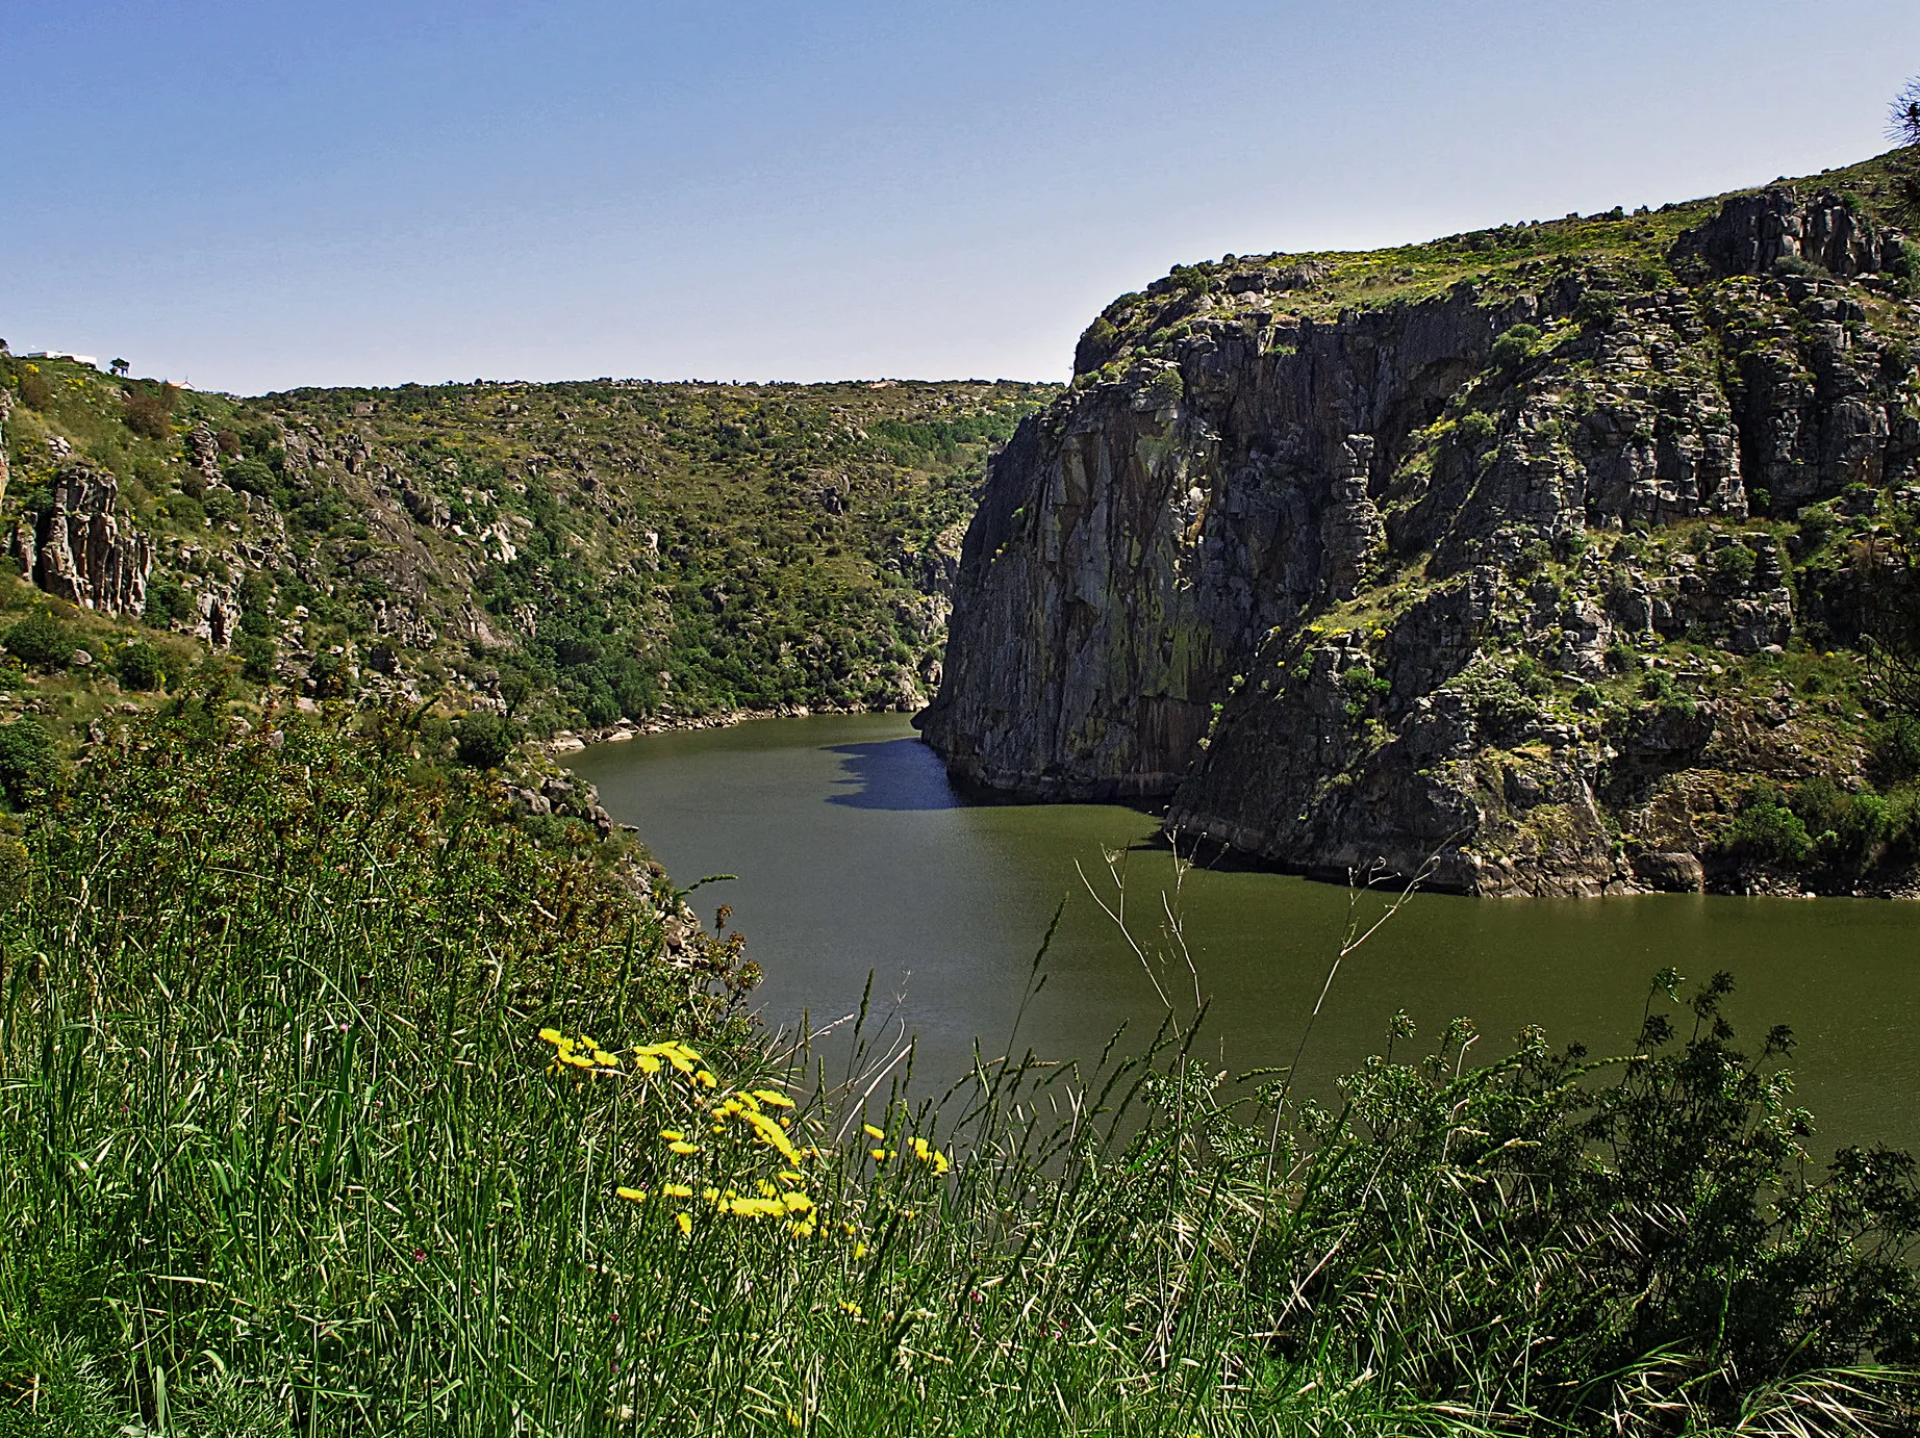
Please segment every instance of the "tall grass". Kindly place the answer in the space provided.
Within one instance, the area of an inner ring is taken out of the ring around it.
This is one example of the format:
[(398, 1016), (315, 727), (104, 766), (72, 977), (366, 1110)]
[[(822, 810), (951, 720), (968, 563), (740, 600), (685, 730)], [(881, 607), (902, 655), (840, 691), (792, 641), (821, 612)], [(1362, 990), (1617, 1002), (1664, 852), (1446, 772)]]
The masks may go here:
[(658, 894), (624, 891), (585, 850), (531, 846), (472, 788), (422, 770), (401, 726), (360, 734), (310, 724), (239, 738), (183, 714), (43, 801), (27, 831), (26, 893), (0, 929), (0, 1434), (1113, 1433), (1567, 1431), (1911, 1432), (1920, 1197), (1903, 1156), (1849, 1152), (1821, 1176), (1806, 1168), (1777, 1033), (1753, 1061), (1732, 1050), (1714, 982), (1683, 1002), (1663, 975), (1633, 1055), (1604, 1064), (1527, 1034), (1507, 1059), (1470, 1064), (1471, 1029), (1457, 1024), (1417, 1054), (1404, 1022), (1331, 1111), (1203, 1069), (1193, 1058), (1198, 1021), (1168, 1021), (1153, 1041), (1083, 1068), (988, 1052), (936, 1102), (908, 1101), (911, 1051), (862, 1037), (842, 1068), (742, 1029), (727, 949), (674, 959), (661, 943)]

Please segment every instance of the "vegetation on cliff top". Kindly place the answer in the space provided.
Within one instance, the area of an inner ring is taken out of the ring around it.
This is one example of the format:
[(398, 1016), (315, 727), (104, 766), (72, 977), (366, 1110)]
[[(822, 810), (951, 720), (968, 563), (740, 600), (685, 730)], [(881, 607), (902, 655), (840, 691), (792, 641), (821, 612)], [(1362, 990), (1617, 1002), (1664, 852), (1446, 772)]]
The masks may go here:
[(0, 379), (16, 401), (6, 435), (14, 472), (1, 527), (46, 527), (62, 477), (113, 475), (119, 523), (157, 546), (144, 617), (160, 634), (195, 634), (244, 658), (249, 679), (322, 700), (354, 689), (503, 707), (535, 733), (754, 708), (914, 706), (937, 680), (952, 567), (984, 456), (1052, 386), (985, 382), (751, 386), (600, 381), (550, 385), (510, 383), (303, 391), (246, 400), (103, 375), (67, 361), (0, 359)]

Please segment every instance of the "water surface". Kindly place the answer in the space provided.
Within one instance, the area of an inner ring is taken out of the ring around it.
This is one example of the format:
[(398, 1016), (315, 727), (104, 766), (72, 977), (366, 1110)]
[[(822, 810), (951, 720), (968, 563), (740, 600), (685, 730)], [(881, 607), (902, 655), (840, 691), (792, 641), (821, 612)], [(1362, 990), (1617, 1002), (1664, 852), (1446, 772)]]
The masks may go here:
[[(1118, 1026), (1151, 1033), (1170, 1003), (1191, 1014), (1197, 991), (1209, 1001), (1205, 1056), (1234, 1072), (1291, 1061), (1350, 916), (1350, 895), (1340, 887), (1266, 872), (1190, 870), (1178, 885), (1152, 815), (1116, 806), (966, 804), (902, 715), (770, 720), (594, 747), (573, 758), (616, 818), (633, 824), (680, 884), (723, 871), (739, 877), (692, 896), (707, 921), (724, 901), (767, 977), (755, 1000), (769, 1022), (825, 1021), (856, 1009), (870, 972), (877, 1004), (919, 1035), (918, 1075), (940, 1082), (965, 1070), (976, 1038), (989, 1053), (1005, 1052), (1047, 924), (1066, 901), (1039, 993), (1026, 1006), (1015, 1044), (1050, 1057), (1095, 1057)], [(1650, 974), (1669, 964), (1694, 980), (1727, 968), (1739, 982), (1728, 1012), (1752, 1047), (1775, 1022), (1794, 1028), (1799, 1092), (1829, 1141), (1920, 1143), (1920, 904), (1663, 896), (1585, 900), (1479, 900), (1420, 893), (1340, 968), (1302, 1062), (1302, 1081), (1320, 1089), (1380, 1047), (1391, 1014), (1405, 1008), (1427, 1041), (1456, 1014), (1477, 1022), (1488, 1057), (1525, 1023), (1604, 1052), (1625, 1046), (1637, 1028)], [(1082, 871), (1117, 911), (1108, 853), (1124, 875), (1125, 919), (1146, 963), (1086, 889)], [(1171, 936), (1169, 914), (1177, 915), (1186, 953)]]

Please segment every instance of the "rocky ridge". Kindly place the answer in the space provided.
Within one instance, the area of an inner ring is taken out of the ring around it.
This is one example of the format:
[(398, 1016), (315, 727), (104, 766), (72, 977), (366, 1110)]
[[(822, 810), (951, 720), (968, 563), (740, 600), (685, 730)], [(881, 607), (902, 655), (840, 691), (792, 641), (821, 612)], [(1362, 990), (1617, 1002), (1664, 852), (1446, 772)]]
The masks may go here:
[(1778, 785), (1819, 780), (1867, 807), (1910, 802), (1868, 792), (1888, 707), (1863, 659), (1862, 612), (1875, 563), (1905, 564), (1900, 542), (1920, 501), (1914, 249), (1881, 212), (1886, 177), (1872, 164), (1824, 178), (1656, 212), (1513, 226), (1381, 254), (1255, 257), (1184, 268), (1109, 307), (1081, 339), (1072, 391), (1025, 423), (993, 465), (963, 551), (944, 678), (923, 730), (957, 777), (986, 788), (1046, 798), (1165, 800), (1167, 833), (1322, 875), (1429, 869), (1436, 886), (1483, 894), (1587, 894), (1655, 888), (1907, 885), (1912, 855), (1882, 829), (1837, 862), (1824, 840), (1756, 855), (1738, 818)]

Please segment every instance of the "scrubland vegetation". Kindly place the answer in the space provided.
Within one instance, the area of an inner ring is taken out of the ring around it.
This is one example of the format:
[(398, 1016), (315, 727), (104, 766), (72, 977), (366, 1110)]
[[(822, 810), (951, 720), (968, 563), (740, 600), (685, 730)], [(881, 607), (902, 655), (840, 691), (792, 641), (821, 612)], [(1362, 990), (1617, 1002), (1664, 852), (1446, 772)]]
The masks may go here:
[(495, 778), (449, 763), (450, 736), (405, 711), (266, 717), (241, 734), (217, 694), (186, 697), (78, 767), (40, 766), (12, 788), (0, 1023), (0, 1434), (64, 1435), (767, 1433), (1905, 1432), (1915, 1423), (1920, 1197), (1905, 1156), (1849, 1150), (1818, 1170), (1784, 1070), (1786, 1032), (1742, 1052), (1718, 1011), (1728, 984), (1657, 976), (1635, 1052), (1603, 1061), (1527, 1032), (1504, 1059), (1476, 1062), (1468, 1023), (1423, 1038), (1398, 1019), (1334, 1110), (1299, 1099), (1278, 1073), (1237, 1081), (1199, 1066), (1185, 1027), (1063, 1067), (988, 1048), (968, 1075), (913, 1073), (911, 1054), (861, 1043), (835, 1065), (743, 1018), (744, 954), (720, 932), (670, 949), (663, 924), (679, 897), (623, 840), (512, 823)]

